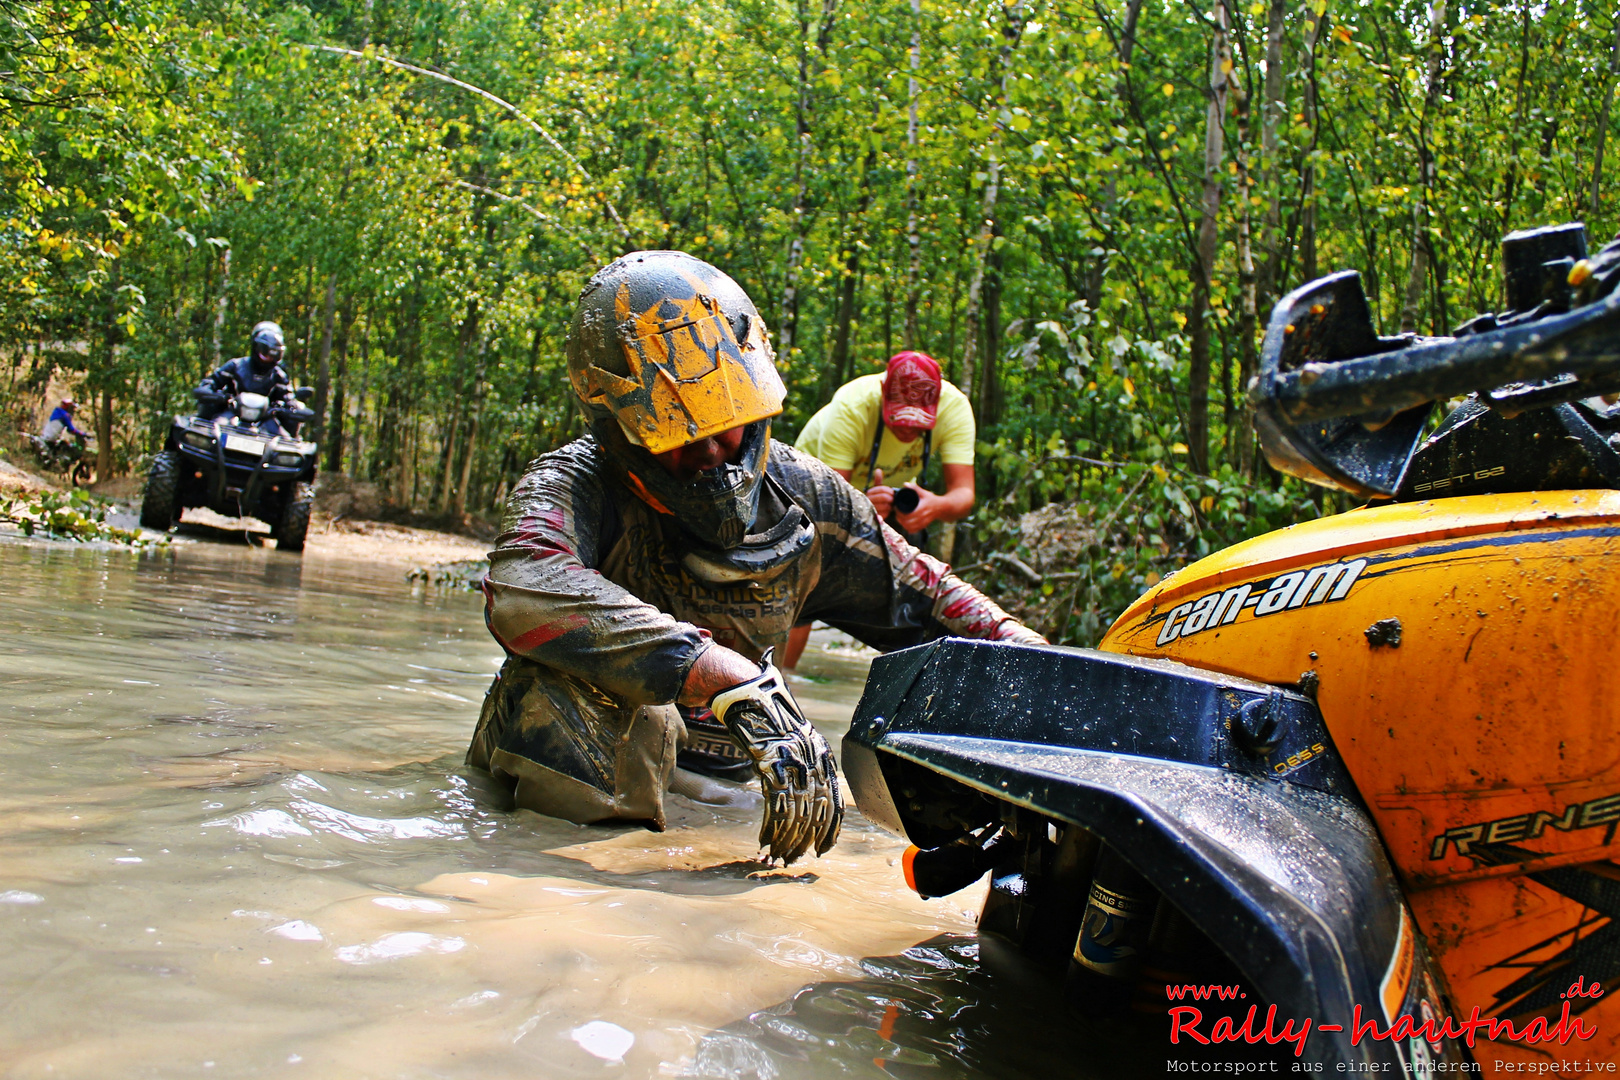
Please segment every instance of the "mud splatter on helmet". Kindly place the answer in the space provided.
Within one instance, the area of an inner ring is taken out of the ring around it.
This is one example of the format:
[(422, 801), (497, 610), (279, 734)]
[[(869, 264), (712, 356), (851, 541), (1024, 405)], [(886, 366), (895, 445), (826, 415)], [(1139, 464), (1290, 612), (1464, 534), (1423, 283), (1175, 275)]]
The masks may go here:
[[(708, 544), (736, 548), (754, 523), (768, 454), (770, 419), (780, 413), (785, 395), (763, 321), (751, 300), (736, 282), (713, 266), (680, 251), (642, 251), (626, 255), (596, 273), (582, 291), (566, 342), (570, 381), (591, 430), (626, 485), (654, 509), (674, 517), (687, 532)], [(740, 426), (745, 430), (738, 459), (683, 481), (669, 474), (653, 457)]]

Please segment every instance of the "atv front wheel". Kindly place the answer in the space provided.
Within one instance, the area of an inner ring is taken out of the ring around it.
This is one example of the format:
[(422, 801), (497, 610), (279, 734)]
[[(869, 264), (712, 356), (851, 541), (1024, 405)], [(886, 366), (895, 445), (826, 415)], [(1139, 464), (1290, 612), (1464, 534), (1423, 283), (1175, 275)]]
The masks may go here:
[(180, 474), (178, 454), (174, 451), (164, 451), (155, 455), (149, 468), (139, 520), (142, 526), (165, 533), (176, 523), (181, 509), (178, 500)]
[(303, 552), (310, 518), (314, 492), (309, 484), (298, 484), (292, 496), (286, 503), (275, 532), (278, 550), (293, 552)]

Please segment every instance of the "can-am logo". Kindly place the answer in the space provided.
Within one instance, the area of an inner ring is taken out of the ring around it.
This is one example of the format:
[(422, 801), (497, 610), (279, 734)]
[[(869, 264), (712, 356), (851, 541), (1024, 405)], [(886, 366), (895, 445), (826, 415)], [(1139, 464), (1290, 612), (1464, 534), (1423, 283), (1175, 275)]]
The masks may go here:
[(1208, 594), (1177, 606), (1170, 611), (1157, 638), (1157, 645), (1164, 646), (1175, 640), (1235, 622), (1245, 610), (1251, 610), (1254, 617), (1259, 618), (1302, 607), (1344, 599), (1368, 563), (1365, 558), (1284, 573), (1264, 585), (1244, 584)]

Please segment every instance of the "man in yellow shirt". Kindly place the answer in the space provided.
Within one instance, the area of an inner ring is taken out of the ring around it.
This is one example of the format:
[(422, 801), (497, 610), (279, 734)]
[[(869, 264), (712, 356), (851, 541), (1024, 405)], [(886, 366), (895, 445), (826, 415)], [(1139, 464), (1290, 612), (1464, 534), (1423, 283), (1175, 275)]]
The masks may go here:
[[(906, 533), (918, 533), (936, 521), (953, 522), (968, 516), (975, 502), (974, 464), (975, 422), (967, 397), (942, 377), (936, 360), (917, 351), (895, 354), (884, 373), (858, 377), (838, 390), (830, 402), (811, 418), (794, 445), (822, 461), (867, 494), (881, 518), (892, 516)], [(927, 461), (936, 454), (942, 465), (945, 492), (938, 495), (920, 486)], [(916, 491), (914, 510), (903, 510), (911, 498), (903, 496), (897, 509), (894, 496), (901, 488)]]
[[(970, 513), (975, 502), (974, 456), (976, 425), (968, 399), (957, 387), (943, 380), (938, 362), (924, 353), (908, 351), (892, 356), (884, 373), (858, 377), (840, 388), (829, 402), (808, 421), (795, 444), (865, 492), (880, 518), (889, 519), (913, 538), (936, 522), (958, 522)], [(809, 633), (808, 625), (794, 628), (785, 652), (785, 667), (795, 667)], [(939, 495), (921, 486), (930, 458), (938, 454), (945, 490)]]

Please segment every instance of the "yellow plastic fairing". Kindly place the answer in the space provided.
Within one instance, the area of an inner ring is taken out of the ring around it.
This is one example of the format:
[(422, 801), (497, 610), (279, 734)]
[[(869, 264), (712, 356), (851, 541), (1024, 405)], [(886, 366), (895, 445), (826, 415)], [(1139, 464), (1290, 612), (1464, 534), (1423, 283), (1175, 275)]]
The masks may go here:
[[(1104, 650), (1163, 658), (1275, 684), (1295, 684), (1316, 696), (1336, 752), (1353, 778), (1401, 876), (1417, 925), (1445, 974), (1458, 1014), (1510, 1017), (1519, 1025), (1546, 1010), (1558, 1018), (1562, 991), (1580, 976), (1608, 984), (1619, 970), (1600, 949), (1620, 917), (1620, 700), (1610, 679), (1620, 662), (1620, 491), (1592, 490), (1479, 495), (1362, 509), (1255, 538), (1186, 568), (1157, 585), (1120, 617), (1101, 643)], [(1526, 1048), (1498, 1040), (1480, 1058), (1512, 1062), (1565, 1057), (1606, 1061), (1620, 1059), (1620, 994), (1583, 1004), (1600, 1033), (1589, 1041)], [(1292, 759), (1270, 763), (1281, 778), (1298, 764)]]

